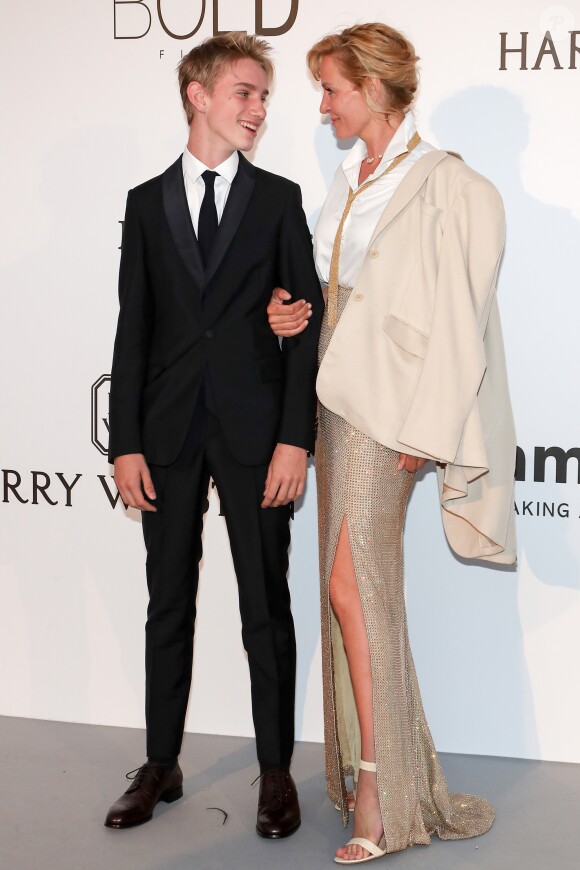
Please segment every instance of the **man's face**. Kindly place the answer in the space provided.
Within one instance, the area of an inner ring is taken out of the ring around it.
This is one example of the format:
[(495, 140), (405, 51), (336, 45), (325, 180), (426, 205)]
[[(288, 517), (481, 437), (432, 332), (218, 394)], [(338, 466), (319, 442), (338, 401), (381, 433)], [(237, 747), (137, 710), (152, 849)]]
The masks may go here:
[(244, 58), (225, 68), (215, 85), (213, 91), (205, 93), (206, 107), (205, 117), (206, 129), (214, 147), (232, 152), (236, 150), (247, 151), (253, 147), (258, 131), (266, 116), (265, 102), (268, 95), (268, 80), (265, 72), (257, 61)]

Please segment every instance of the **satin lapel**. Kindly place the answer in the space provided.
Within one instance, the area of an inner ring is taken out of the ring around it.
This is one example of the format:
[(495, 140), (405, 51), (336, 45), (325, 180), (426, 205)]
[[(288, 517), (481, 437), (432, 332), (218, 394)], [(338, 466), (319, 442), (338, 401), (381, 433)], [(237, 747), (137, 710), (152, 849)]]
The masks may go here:
[(256, 170), (240, 153), (238, 170), (233, 181), (211, 253), (209, 261), (204, 277), (204, 285), (207, 286), (219, 265), (224, 258), (231, 243), (236, 233), (247, 207), (254, 188)]
[(377, 237), (401, 211), (417, 193), (435, 166), (448, 156), (447, 152), (441, 151), (430, 151), (414, 164), (398, 186), (383, 213), (376, 226), (369, 244), (369, 249)]
[(198, 244), (193, 227), (184, 185), (182, 163), (181, 156), (174, 164), (167, 169), (162, 178), (163, 200), (166, 217), (175, 243), (179, 253), (188, 272), (198, 288), (203, 288), (204, 269)]

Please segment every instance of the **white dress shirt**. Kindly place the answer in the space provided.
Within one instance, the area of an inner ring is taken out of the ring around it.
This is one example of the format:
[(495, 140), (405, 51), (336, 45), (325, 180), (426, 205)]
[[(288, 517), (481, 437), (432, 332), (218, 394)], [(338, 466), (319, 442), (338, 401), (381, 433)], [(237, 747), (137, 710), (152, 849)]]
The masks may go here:
[[(185, 188), (187, 200), (195, 233), (198, 237), (199, 214), (205, 191), (205, 184), (202, 173), (209, 169), (186, 148), (183, 153), (182, 164)], [(214, 191), (218, 225), (221, 220), (230, 189), (238, 169), (239, 161), (239, 154), (235, 150), (231, 156), (212, 170), (219, 174), (214, 183)]]
[[(357, 197), (354, 201), (344, 226), (339, 266), (339, 280), (341, 285), (350, 287), (354, 285), (374, 229), (394, 192), (413, 164), (435, 147), (425, 142), (421, 141), (405, 160)], [(313, 238), (316, 266), (320, 279), (327, 284), (334, 241), (350, 189), (357, 190), (361, 163), (367, 155), (365, 143), (359, 139), (337, 170), (316, 225)], [(379, 177), (393, 160), (407, 149), (407, 143), (416, 131), (413, 113), (408, 112), (392, 138), (378, 166), (365, 182)]]

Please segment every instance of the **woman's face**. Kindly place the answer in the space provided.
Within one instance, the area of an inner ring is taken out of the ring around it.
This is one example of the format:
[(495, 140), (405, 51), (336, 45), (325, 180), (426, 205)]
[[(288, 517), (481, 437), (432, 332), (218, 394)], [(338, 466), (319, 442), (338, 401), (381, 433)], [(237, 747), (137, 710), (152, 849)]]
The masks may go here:
[(323, 90), (323, 96), (320, 108), (321, 114), (328, 114), (334, 127), (337, 138), (346, 139), (356, 136), (364, 138), (364, 133), (372, 117), (362, 92), (355, 87), (353, 83), (342, 75), (333, 56), (329, 55), (322, 59), (320, 67), (320, 79)]

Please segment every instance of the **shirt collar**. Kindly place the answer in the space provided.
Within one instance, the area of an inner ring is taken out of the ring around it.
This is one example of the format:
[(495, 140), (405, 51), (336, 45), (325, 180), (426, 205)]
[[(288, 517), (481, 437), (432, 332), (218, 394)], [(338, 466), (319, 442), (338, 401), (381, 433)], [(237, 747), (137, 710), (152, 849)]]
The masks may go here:
[[(197, 181), (205, 170), (209, 168), (186, 148), (183, 153), (182, 163), (184, 172), (193, 184)], [(227, 181), (231, 185), (237, 172), (239, 164), (239, 154), (235, 150), (227, 159), (217, 166), (213, 170)]]
[[(368, 179), (373, 179), (382, 173), (393, 159), (406, 151), (408, 142), (416, 131), (415, 118), (410, 110), (405, 115), (404, 119), (395, 132), (380, 162)], [(358, 175), (361, 163), (367, 155), (366, 146), (362, 139), (358, 139), (342, 164), (344, 174), (353, 190), (358, 187)]]

